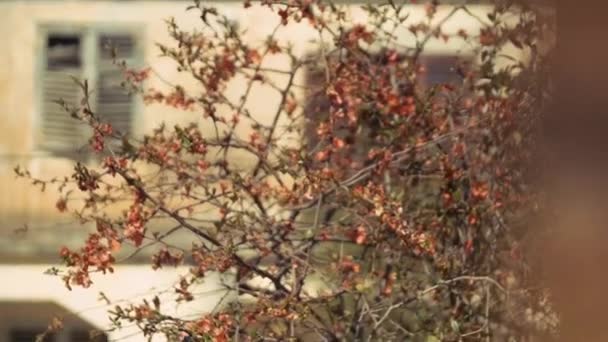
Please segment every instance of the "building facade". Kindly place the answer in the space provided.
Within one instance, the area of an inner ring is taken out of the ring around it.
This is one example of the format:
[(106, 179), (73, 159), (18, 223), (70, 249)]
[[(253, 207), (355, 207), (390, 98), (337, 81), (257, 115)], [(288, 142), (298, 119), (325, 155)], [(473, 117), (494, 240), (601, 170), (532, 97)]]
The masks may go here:
[[(135, 67), (150, 67), (154, 75), (146, 86), (162, 89), (166, 80), (187, 82), (169, 59), (160, 58), (156, 43), (171, 42), (164, 20), (173, 16), (183, 29), (198, 27), (201, 18), (193, 11), (185, 11), (190, 1), (148, 0), (137, 1), (53, 0), (0, 0), (0, 32), (3, 49), (0, 53), (0, 237), (0, 341), (25, 341), (31, 332), (44, 329), (53, 315), (74, 317), (65, 332), (54, 337), (56, 342), (81, 341), (83, 329), (108, 327), (107, 311), (109, 307), (99, 300), (99, 292), (116, 302), (149, 298), (159, 291), (170, 299), (172, 285), (189, 267), (155, 271), (148, 265), (150, 254), (143, 253), (120, 264), (114, 274), (95, 278), (92, 288), (68, 291), (60, 279), (43, 273), (59, 263), (58, 250), (63, 246), (78, 247), (90, 228), (78, 225), (73, 218), (59, 212), (55, 206), (58, 199), (56, 189), (42, 189), (15, 177), (14, 166), (29, 170), (34, 178), (49, 179), (70, 174), (75, 160), (93, 163), (86, 151), (86, 130), (68, 117), (55, 102), (59, 98), (77, 101), (80, 92), (70, 76), (88, 79), (96, 91), (96, 106), (115, 126), (136, 136), (148, 132), (163, 123), (191, 122), (193, 115), (159, 105), (143, 105), (140, 99), (126, 95), (120, 86), (122, 75), (113, 65), (104, 45), (109, 42), (119, 47), (119, 57)], [(263, 42), (281, 20), (274, 12), (258, 6), (245, 10), (240, 1), (218, 1), (212, 4), (241, 27), (247, 28), (246, 39), (252, 42)], [(194, 302), (167, 309), (176, 314), (194, 314), (212, 310), (224, 295), (219, 276), (210, 274), (199, 290), (207, 294)], [(310, 53), (318, 34), (305, 24), (293, 23), (279, 31), (278, 39), (293, 41), (296, 54)], [(459, 29), (479, 33), (488, 5), (471, 5), (477, 18), (460, 12), (443, 25), (443, 32), (455, 34)], [(247, 109), (263, 117), (266, 108), (276, 108), (279, 98), (273, 89), (254, 89)], [(468, 47), (457, 40), (448, 42), (430, 41), (426, 52), (440, 56), (466, 55)], [(134, 334), (133, 326), (107, 334), (110, 340), (143, 341), (142, 337)], [(409, 5), (410, 18), (422, 18), (425, 12), (424, 5)], [(243, 93), (243, 83), (232, 83), (226, 95), (237, 97)], [(287, 68), (289, 60), (274, 58), (265, 61), (274, 68)], [(364, 22), (366, 16), (352, 4), (351, 18)], [(413, 36), (405, 30), (402, 34), (404, 43), (413, 43)], [(439, 8), (438, 19), (454, 7), (446, 5)], [(307, 80), (302, 74), (298, 83)]]

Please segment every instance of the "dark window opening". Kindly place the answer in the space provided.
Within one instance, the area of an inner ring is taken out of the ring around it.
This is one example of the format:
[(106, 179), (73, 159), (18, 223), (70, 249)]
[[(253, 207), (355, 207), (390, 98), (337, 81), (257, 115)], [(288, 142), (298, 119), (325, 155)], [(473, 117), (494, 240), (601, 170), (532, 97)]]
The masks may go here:
[[(45, 332), (46, 328), (33, 328), (31, 329), (14, 329), (10, 331), (10, 342), (32, 342), (37, 340), (37, 336)], [(54, 334), (48, 334), (42, 338), (42, 342), (55, 342), (56, 340)]]
[(48, 70), (59, 70), (67, 68), (79, 68), (81, 65), (81, 40), (79, 36), (75, 35), (54, 35), (49, 36), (47, 40), (47, 66)]
[(422, 79), (420, 81), (423, 86), (431, 86), (449, 83), (457, 83), (461, 82), (463, 76), (458, 68), (463, 62), (462, 58), (451, 55), (426, 55), (428, 56), (421, 56), (420, 63), (425, 69)]
[(78, 329), (80, 330), (74, 330), (70, 333), (70, 337), (69, 341), (72, 342), (108, 342), (108, 338), (106, 334), (97, 331), (93, 331)]
[[(457, 85), (462, 83), (466, 72), (473, 60), (468, 56), (442, 54), (444, 55), (421, 55), (417, 61), (416, 67), (423, 67), (425, 71), (417, 75), (415, 83), (410, 82), (403, 74), (405, 69), (394, 71), (391, 66), (387, 61), (388, 55), (384, 53), (368, 55), (362, 63), (370, 65), (370, 70), (390, 71), (400, 97), (408, 97), (412, 94), (432, 94), (426, 92), (432, 87), (445, 84)], [(358, 114), (358, 127), (350, 128), (339, 126), (333, 127), (333, 137), (340, 138), (349, 145), (348, 149), (332, 153), (341, 153), (346, 164), (344, 168), (348, 175), (369, 164), (368, 154), (372, 149), (390, 138), (390, 134), (383, 134), (381, 127), (385, 125), (373, 104), (370, 108), (362, 106)], [(304, 140), (311, 162), (315, 164), (315, 153), (329, 141), (322, 142), (317, 132), (320, 124), (328, 119), (330, 108), (330, 104), (326, 91), (326, 77), (323, 63), (307, 67), (305, 82), (307, 90), (304, 110), (305, 124), (303, 128)], [(411, 62), (411, 57), (404, 55), (397, 55), (397, 63)], [(438, 97), (438, 101), (444, 100)]]

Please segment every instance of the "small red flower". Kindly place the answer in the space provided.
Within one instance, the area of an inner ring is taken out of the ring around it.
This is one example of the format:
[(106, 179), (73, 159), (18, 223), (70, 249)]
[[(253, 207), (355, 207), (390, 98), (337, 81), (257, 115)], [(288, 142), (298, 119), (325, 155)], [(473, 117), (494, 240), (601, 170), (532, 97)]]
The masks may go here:
[(60, 198), (56, 203), (56, 207), (59, 211), (60, 212), (64, 213), (67, 209), (67, 202), (65, 198)]

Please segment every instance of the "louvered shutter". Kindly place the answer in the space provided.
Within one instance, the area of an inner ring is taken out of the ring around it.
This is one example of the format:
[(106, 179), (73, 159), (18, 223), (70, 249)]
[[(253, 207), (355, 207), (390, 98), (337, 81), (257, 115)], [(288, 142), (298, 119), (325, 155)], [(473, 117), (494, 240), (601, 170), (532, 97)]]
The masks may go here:
[(74, 119), (57, 101), (62, 99), (71, 107), (78, 105), (82, 96), (80, 88), (70, 76), (81, 78), (83, 71), (82, 66), (81, 37), (77, 35), (48, 35), (46, 43), (46, 62), (42, 77), (41, 139), (40, 146), (44, 150), (61, 153), (73, 153), (86, 142), (81, 123)]
[(134, 103), (133, 98), (121, 85), (124, 81), (124, 77), (123, 73), (118, 66), (113, 63), (112, 48), (117, 53), (116, 58), (117, 61), (126, 61), (128, 66), (134, 66), (136, 55), (134, 37), (127, 35), (109, 35), (101, 34), (98, 39), (98, 54), (99, 60), (97, 80), (97, 105), (96, 109), (97, 113), (102, 120), (111, 124), (115, 130), (123, 134), (129, 134), (131, 130), (133, 119)]

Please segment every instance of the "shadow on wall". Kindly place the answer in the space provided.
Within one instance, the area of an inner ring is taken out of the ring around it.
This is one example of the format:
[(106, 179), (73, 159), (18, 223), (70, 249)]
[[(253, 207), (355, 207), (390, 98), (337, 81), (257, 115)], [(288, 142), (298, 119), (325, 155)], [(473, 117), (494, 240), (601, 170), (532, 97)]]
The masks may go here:
[(50, 301), (0, 301), (0, 341), (15, 342), (31, 342), (36, 341), (36, 336), (44, 332), (53, 317), (63, 319), (64, 329), (56, 334), (47, 336), (43, 341), (46, 342), (80, 342), (85, 341), (104, 342), (108, 341), (107, 335), (102, 333), (96, 333), (91, 336), (91, 332), (95, 332), (98, 328), (79, 317), (74, 313), (59, 305)]

